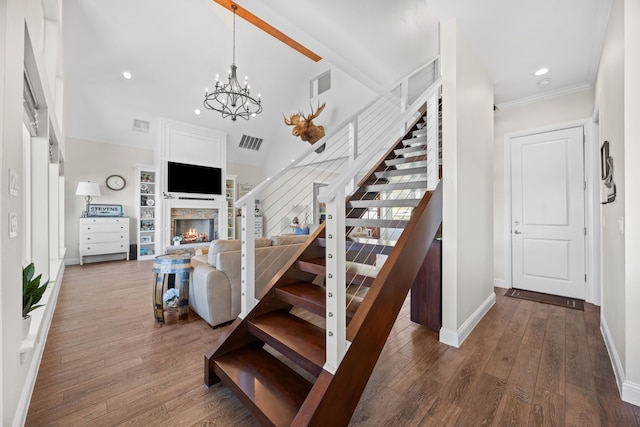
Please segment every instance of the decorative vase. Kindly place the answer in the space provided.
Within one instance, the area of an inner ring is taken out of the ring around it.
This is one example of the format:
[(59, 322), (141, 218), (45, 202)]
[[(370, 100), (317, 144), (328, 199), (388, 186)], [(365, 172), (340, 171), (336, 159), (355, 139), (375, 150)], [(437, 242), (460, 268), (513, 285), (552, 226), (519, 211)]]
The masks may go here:
[(22, 338), (23, 340), (27, 338), (29, 334), (31, 321), (31, 317), (27, 316), (22, 318)]

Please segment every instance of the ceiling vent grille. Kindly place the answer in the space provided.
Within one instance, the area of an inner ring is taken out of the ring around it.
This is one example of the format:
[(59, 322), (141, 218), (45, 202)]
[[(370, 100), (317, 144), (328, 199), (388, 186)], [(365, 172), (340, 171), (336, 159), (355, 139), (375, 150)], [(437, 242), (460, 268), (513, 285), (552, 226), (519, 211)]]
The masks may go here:
[(263, 139), (246, 135), (242, 135), (242, 137), (240, 141), (239, 146), (241, 148), (257, 151), (259, 150), (261, 145), (263, 141)]
[(134, 119), (133, 124), (133, 130), (135, 131), (148, 133), (150, 129), (150, 122), (138, 119)]

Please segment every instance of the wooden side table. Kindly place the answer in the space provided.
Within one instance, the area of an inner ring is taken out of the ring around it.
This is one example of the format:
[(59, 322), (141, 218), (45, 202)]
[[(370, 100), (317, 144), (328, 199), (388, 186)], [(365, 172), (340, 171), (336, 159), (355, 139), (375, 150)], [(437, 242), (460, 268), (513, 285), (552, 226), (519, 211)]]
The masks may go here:
[(190, 275), (192, 268), (190, 262), (191, 255), (181, 254), (168, 254), (157, 256), (154, 261), (153, 270), (155, 274), (154, 280), (153, 299), (154, 313), (157, 322), (164, 323), (164, 313), (165, 309), (163, 301), (163, 295), (169, 284), (170, 276), (174, 274), (175, 282), (175, 286), (178, 290), (179, 294), (178, 312), (180, 321), (188, 319), (188, 306), (189, 284)]

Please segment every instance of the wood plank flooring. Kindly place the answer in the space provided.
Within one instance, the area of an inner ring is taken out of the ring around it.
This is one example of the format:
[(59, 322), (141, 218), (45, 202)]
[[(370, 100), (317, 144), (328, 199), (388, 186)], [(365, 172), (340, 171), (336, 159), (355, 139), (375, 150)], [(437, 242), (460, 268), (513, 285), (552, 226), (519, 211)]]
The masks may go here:
[[(457, 349), (438, 343), (438, 334), (409, 321), (409, 304), (405, 303), (351, 422), (352, 426), (471, 426), (484, 425), (559, 426), (568, 425), (615, 426), (640, 426), (640, 408), (621, 402), (609, 360), (600, 332), (598, 308), (587, 303), (584, 312), (501, 296), (504, 290), (496, 289), (497, 302), (461, 347)], [(168, 314), (166, 326), (156, 325), (152, 310), (152, 261), (120, 261), (67, 267), (26, 421), (26, 426), (179, 426), (183, 425), (256, 426), (257, 422), (228, 389), (219, 384), (207, 389), (203, 384), (203, 355), (224, 331), (224, 327), (213, 329), (191, 312), (188, 321), (179, 321), (176, 314)]]

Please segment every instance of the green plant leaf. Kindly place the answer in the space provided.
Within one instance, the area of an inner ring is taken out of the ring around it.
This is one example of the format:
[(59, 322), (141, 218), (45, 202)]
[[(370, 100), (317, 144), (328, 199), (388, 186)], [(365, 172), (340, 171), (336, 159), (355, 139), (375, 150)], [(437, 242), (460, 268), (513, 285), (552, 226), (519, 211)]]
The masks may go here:
[(29, 265), (23, 268), (23, 308), (22, 306), (23, 317), (27, 317), (28, 313), (43, 305), (36, 305), (41, 299), (47, 287), (49, 282), (48, 280), (41, 285), (42, 273), (34, 278), (35, 270), (34, 262), (29, 264)]

